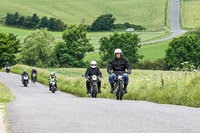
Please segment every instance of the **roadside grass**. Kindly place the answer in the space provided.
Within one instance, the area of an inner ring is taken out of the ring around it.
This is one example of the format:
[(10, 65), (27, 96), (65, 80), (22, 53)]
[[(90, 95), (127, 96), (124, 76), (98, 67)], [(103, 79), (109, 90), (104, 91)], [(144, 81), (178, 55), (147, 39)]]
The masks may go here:
[[(195, 28), (200, 26), (200, 13), (199, 15), (200, 10), (199, 6), (200, 4), (200, 0), (184, 0), (183, 5), (183, 20), (182, 25), (188, 29)], [(184, 23), (184, 25), (183, 24)]]
[[(129, 75), (130, 81), (128, 88), (128, 94), (125, 94), (123, 98), (129, 100), (142, 100), (149, 101), (157, 103), (165, 104), (169, 104), (182, 105), (194, 107), (200, 107), (200, 71), (193, 72), (181, 71), (163, 71), (141, 70), (133, 70), (131, 75)], [(56, 72), (56, 75), (58, 79), (58, 86), (59, 90), (73, 94), (77, 96), (84, 97), (89, 97), (84, 93), (86, 92), (85, 79), (80, 76), (85, 73), (86, 69), (80, 68), (51, 68), (45, 69), (37, 68), (38, 72), (38, 81), (48, 86), (48, 82), (47, 80), (50, 73), (52, 71)], [(114, 95), (109, 93), (110, 87), (108, 80), (108, 75), (105, 69), (101, 69), (103, 74), (103, 78), (101, 79), (102, 83), (102, 94), (98, 94), (98, 98), (111, 98), (115, 99)], [(23, 65), (16, 65), (11, 67), (11, 71), (15, 73), (21, 74), (21, 73), (25, 68), (30, 74), (31, 67)]]
[(91, 24), (96, 18), (102, 14), (110, 13), (114, 15), (115, 18), (117, 18), (117, 23), (122, 23), (127, 22), (143, 26), (149, 29), (163, 28), (165, 21), (164, 17), (165, 13), (166, 4), (167, 0), (125, 0), (121, 1), (111, 0), (89, 0), (85, 1), (81, 0), (76, 1), (66, 0), (61, 0), (57, 1), (51, 0), (46, 1), (42, 0), (36, 0), (29, 2), (25, 0), (0, 0), (0, 18), (5, 17), (8, 12), (13, 13), (18, 12), (24, 15), (31, 15), (36, 12), (40, 17), (45, 16), (51, 17), (55, 17), (62, 20), (66, 23), (71, 24), (77, 24), (83, 22), (83, 18), (85, 24)]
[(9, 88), (7, 87), (2, 83), (0, 83), (0, 103), (7, 103), (13, 101), (15, 98)]

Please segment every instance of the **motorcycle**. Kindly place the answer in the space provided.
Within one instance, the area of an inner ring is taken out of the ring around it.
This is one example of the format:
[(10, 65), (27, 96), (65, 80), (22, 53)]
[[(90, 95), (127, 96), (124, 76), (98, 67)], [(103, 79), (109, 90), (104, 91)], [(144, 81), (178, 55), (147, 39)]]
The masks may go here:
[(9, 73), (10, 71), (10, 67), (6, 67), (6, 72)]
[[(89, 80), (90, 86), (90, 91), (89, 95), (93, 98), (96, 98), (97, 94), (97, 88), (98, 76), (97, 75), (93, 75), (91, 76), (90, 76), (88, 80)], [(85, 75), (82, 76), (85, 77)]]
[(122, 100), (124, 93), (124, 78), (123, 74), (128, 72), (120, 71), (118, 71), (114, 73), (117, 75), (117, 76), (115, 80), (114, 81), (114, 89), (113, 93), (116, 97), (117, 100)]
[(29, 79), (29, 76), (28, 75), (24, 75), (22, 79), (22, 85), (23, 83), (25, 87), (27, 87)]
[(50, 83), (50, 87), (51, 85), (50, 90), (51, 91), (53, 92), (51, 93), (55, 93), (56, 90), (57, 92), (56, 81), (55, 80), (51, 80)]
[(33, 73), (32, 76), (32, 82), (35, 83), (36, 82), (36, 78), (37, 74), (35, 73)]

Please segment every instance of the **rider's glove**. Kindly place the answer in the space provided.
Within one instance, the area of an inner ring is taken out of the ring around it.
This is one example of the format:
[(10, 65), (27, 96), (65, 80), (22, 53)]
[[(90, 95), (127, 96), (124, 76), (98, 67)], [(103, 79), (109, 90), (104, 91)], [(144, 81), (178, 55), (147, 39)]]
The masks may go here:
[(131, 70), (128, 70), (128, 74), (131, 74)]

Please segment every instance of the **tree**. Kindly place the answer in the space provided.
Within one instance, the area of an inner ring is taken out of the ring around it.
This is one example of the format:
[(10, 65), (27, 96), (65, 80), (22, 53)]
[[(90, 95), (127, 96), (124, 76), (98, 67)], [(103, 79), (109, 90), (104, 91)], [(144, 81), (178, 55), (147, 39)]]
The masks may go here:
[(196, 28), (195, 29), (185, 33), (187, 35), (189, 35), (194, 34), (198, 36), (200, 40), (200, 27), (198, 27)]
[(35, 26), (38, 25), (40, 21), (40, 19), (35, 12), (32, 17), (32, 23), (33, 27), (37, 27)]
[(19, 52), (20, 42), (19, 38), (18, 40), (17, 37), (15, 35), (7, 33), (0, 33), (0, 68), (4, 67), (7, 61), (11, 63), (9, 64), (14, 64), (16, 63), (15, 58), (16, 60), (15, 54)]
[(91, 30), (94, 31), (109, 31), (114, 27), (114, 23), (116, 19), (114, 18), (112, 14), (105, 14), (100, 16), (92, 23)]
[(39, 25), (39, 28), (47, 28), (48, 26), (48, 19), (45, 15), (45, 17), (42, 17)]
[(182, 65), (181, 63), (187, 62), (192, 65), (195, 65), (196, 67), (200, 65), (200, 42), (198, 38), (198, 36), (193, 34), (194, 35), (183, 35), (179, 37), (175, 38), (170, 42), (168, 47), (166, 51), (166, 53), (165, 60), (169, 68), (176, 67), (182, 67)]
[(14, 25), (14, 15), (9, 13), (7, 13), (6, 20), (7, 21), (5, 21), (7, 25)]
[(67, 28), (64, 32), (62, 37), (64, 41), (64, 42), (57, 43), (55, 47), (55, 51), (58, 62), (62, 65), (60, 66), (68, 66), (79, 67), (83, 67), (84, 65), (83, 59), (87, 51), (88, 52), (94, 51), (94, 50), (93, 46), (89, 43), (89, 40), (86, 35), (87, 35), (87, 33), (84, 29), (84, 25), (71, 25), (67, 27)]
[(20, 16), (18, 20), (18, 25), (23, 26), (24, 24), (25, 17), (24, 16)]
[(18, 12), (17, 11), (14, 15), (14, 25), (18, 26), (16, 25), (18, 25), (18, 21), (19, 17), (20, 16)]
[(55, 18), (50, 18), (48, 22), (48, 30), (54, 31), (54, 26)]
[(47, 67), (51, 65), (51, 62), (54, 58), (53, 54), (52, 56), (53, 49), (54, 43), (55, 45), (55, 40), (54, 38), (49, 31), (46, 30), (48, 29), (40, 29), (42, 30), (37, 30), (31, 33), (25, 38), (23, 43), (22, 46), (21, 52), (19, 57), (21, 62), (28, 65), (42, 67)]
[(66, 26), (61, 20), (57, 19), (55, 19), (54, 24), (54, 31), (61, 31), (65, 30)]
[(116, 48), (120, 48), (122, 51), (124, 57), (128, 59), (132, 66), (132, 67), (136, 66), (134, 65), (139, 62), (139, 58), (140, 59), (144, 56), (142, 56), (138, 54), (138, 50), (140, 47), (139, 42), (140, 44), (140, 40), (138, 36), (138, 35), (130, 33), (131, 32), (122, 33), (120, 34), (116, 32), (112, 34), (114, 35), (110, 35), (110, 37), (103, 37), (99, 40), (100, 44), (100, 53), (99, 53), (102, 60), (106, 62), (110, 61), (114, 56), (114, 51)]

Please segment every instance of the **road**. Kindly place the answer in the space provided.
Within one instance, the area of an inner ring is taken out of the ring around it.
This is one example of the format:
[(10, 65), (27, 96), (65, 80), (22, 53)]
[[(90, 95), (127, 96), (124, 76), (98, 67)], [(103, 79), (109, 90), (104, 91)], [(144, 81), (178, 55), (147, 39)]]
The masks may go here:
[(16, 98), (14, 101), (7, 104), (7, 108), (8, 118), (12, 133), (76, 133), (125, 133), (134, 133), (132, 132), (149, 133), (195, 133), (200, 132), (200, 109), (181, 106), (159, 104), (142, 101), (132, 101), (128, 100), (118, 101), (114, 99), (104, 99), (100, 98), (96, 99), (88, 98), (80, 98), (66, 93), (58, 92), (54, 94), (48, 91), (48, 87), (38, 83), (30, 83), (27, 87), (23, 87), (21, 83), (21, 79), (20, 75), (9, 73), (11, 74), (0, 72), (0, 81), (8, 86), (12, 91)]
[(171, 0), (171, 10), (170, 19), (171, 31), (173, 33), (169, 36), (168, 37), (157, 40), (144, 43), (142, 43), (142, 45), (154, 43), (163, 41), (168, 40), (181, 35), (182, 34), (186, 32), (187, 31), (182, 30), (180, 26), (180, 20), (179, 22), (180, 14), (180, 0), (177, 2), (174, 1), (176, 0)]

